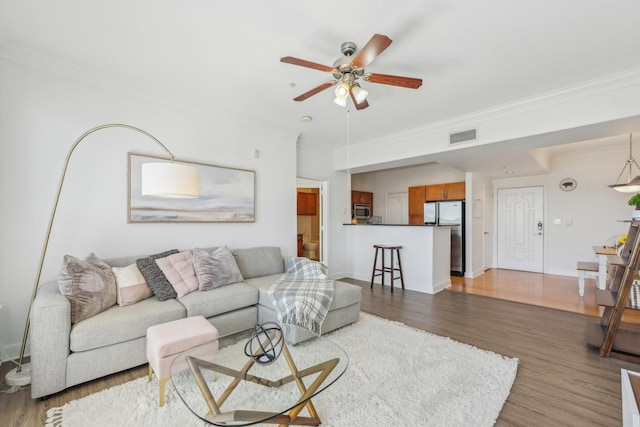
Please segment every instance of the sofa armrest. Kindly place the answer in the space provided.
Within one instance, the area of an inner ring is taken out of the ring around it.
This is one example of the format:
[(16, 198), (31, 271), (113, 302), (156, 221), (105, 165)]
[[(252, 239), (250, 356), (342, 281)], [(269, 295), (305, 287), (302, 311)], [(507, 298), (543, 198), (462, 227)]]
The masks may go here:
[(69, 346), (71, 323), (70, 301), (60, 293), (56, 282), (48, 282), (40, 286), (30, 311), (30, 346), (32, 377), (31, 394), (32, 398), (42, 397), (66, 389), (66, 377), (67, 359), (70, 351)]

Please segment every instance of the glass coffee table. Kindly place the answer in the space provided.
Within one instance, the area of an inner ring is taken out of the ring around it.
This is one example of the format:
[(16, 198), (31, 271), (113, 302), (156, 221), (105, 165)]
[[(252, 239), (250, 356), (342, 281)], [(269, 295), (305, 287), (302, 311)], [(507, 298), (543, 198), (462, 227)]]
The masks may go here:
[(295, 335), (294, 327), (286, 326), (284, 334), (275, 324), (263, 324), (262, 328), (229, 336), (191, 348), (179, 354), (170, 367), (171, 381), (181, 399), (193, 414), (202, 420), (216, 426), (244, 426), (262, 423), (285, 425), (319, 425), (321, 421), (311, 399), (325, 390), (341, 377), (348, 365), (348, 357), (344, 350), (330, 340), (321, 336), (312, 338), (296, 345), (286, 344), (287, 329)]

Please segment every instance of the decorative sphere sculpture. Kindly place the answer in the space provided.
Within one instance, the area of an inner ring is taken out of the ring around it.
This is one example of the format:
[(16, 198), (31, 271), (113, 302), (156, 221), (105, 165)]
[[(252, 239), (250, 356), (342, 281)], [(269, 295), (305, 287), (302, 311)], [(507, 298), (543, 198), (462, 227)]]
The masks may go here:
[(279, 325), (273, 322), (266, 322), (261, 325), (256, 325), (253, 333), (245, 345), (244, 350), (245, 355), (252, 358), (258, 365), (269, 365), (276, 361), (281, 354), (284, 342), (283, 334)]

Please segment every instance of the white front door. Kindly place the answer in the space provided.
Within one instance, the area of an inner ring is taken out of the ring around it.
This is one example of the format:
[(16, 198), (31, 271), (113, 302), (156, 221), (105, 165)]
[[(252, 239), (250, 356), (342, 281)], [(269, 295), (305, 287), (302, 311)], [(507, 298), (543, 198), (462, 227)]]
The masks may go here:
[(498, 189), (497, 246), (498, 268), (537, 272), (543, 273), (543, 243), (544, 233), (543, 210), (543, 186), (514, 188)]

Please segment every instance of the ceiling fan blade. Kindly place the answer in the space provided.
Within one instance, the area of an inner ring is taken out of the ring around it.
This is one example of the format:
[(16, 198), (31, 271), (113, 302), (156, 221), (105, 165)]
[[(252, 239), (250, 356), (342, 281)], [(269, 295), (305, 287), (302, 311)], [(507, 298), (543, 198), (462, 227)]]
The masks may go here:
[(339, 81), (337, 80), (331, 80), (316, 87), (294, 98), (294, 101), (302, 101), (334, 85)]
[(328, 72), (332, 72), (334, 68), (298, 58), (287, 56), (280, 59), (281, 62), (305, 67)]
[(376, 33), (356, 55), (351, 63), (353, 67), (363, 69), (370, 63), (392, 43), (392, 41), (388, 36), (377, 34)]
[(406, 77), (390, 75), (374, 73), (367, 73), (363, 76), (363, 80), (375, 83), (391, 85), (408, 88), (415, 89), (419, 88), (422, 84), (422, 79)]
[(369, 107), (369, 105), (366, 99), (364, 99), (359, 105), (357, 102), (355, 97), (352, 90), (351, 92), (350, 90), (350, 95), (351, 99), (357, 110), (361, 110)]

